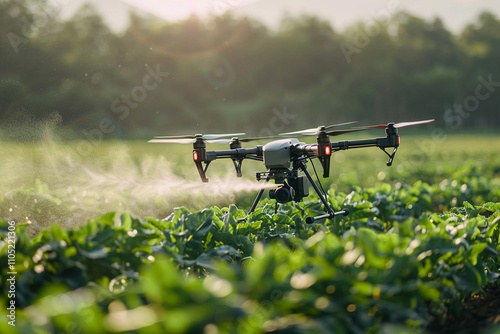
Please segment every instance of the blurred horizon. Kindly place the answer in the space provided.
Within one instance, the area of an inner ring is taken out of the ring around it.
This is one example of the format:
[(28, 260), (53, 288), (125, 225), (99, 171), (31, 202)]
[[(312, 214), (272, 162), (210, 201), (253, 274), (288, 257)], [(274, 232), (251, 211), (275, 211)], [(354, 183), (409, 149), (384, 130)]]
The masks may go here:
[(460, 33), (463, 28), (474, 21), (481, 12), (490, 12), (500, 17), (500, 7), (496, 0), (462, 1), (452, 0), (408, 2), (396, 0), (375, 0), (368, 3), (363, 0), (356, 0), (347, 2), (339, 0), (311, 0), (306, 2), (299, 0), (275, 0), (271, 1), (251, 0), (183, 0), (182, 2), (169, 0), (73, 0), (65, 3), (60, 0), (50, 0), (60, 9), (61, 17), (67, 19), (75, 15), (82, 6), (87, 3), (92, 5), (103, 17), (108, 25), (115, 31), (122, 31), (126, 29), (129, 23), (129, 12), (149, 14), (166, 21), (172, 22), (185, 20), (193, 14), (204, 18), (229, 12), (238, 16), (248, 16), (256, 19), (273, 29), (277, 29), (282, 19), (288, 16), (307, 15), (316, 16), (329, 22), (335, 30), (343, 30), (359, 22), (377, 19), (386, 11), (393, 8), (404, 11), (427, 20), (432, 20), (437, 17), (443, 21), (445, 27), (455, 34)]
[[(404, 5), (385, 3), (386, 15), (351, 24), (341, 31), (336, 30), (330, 21), (315, 15), (303, 14), (285, 15), (277, 28), (271, 28), (264, 20), (242, 16), (238, 12), (264, 3), (230, 2), (233, 9), (222, 11), (223, 15), (203, 18), (191, 15), (179, 21), (166, 21), (155, 18), (145, 12), (131, 12), (128, 26), (121, 33), (111, 29), (102, 14), (102, 8), (115, 9), (116, 3), (134, 9), (120, 0), (101, 2), (100, 9), (86, 4), (65, 20), (59, 18), (60, 7), (47, 7), (49, 0), (2, 0), (0, 4), (0, 32), (4, 37), (0, 42), (0, 139), (35, 140), (44, 131), (32, 131), (33, 127), (60, 130), (71, 138), (89, 140), (143, 138), (153, 135), (218, 132), (241, 132), (265, 136), (317, 126), (358, 120), (361, 125), (435, 118), (436, 122), (421, 129), (437, 128), (448, 131), (496, 129), (500, 126), (500, 20), (493, 12), (481, 12), (456, 33), (448, 29), (443, 19), (422, 17), (401, 10)], [(366, 7), (366, 12), (373, 12), (375, 7)]]

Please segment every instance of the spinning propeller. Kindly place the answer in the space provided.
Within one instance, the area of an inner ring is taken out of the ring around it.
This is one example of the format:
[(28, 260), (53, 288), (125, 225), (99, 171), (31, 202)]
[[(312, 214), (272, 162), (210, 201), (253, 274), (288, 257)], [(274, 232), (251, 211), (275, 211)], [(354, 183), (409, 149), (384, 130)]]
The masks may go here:
[(167, 136), (157, 136), (153, 139), (148, 142), (153, 143), (173, 143), (184, 144), (195, 143), (197, 140), (199, 138), (210, 143), (216, 143), (216, 140), (221, 139), (219, 138), (233, 137), (245, 135), (245, 133), (233, 133), (231, 134), (208, 134), (204, 135), (200, 134), (192, 135)]
[[(434, 121), (434, 119), (428, 119), (430, 120), (415, 121), (409, 122), (405, 122), (395, 123), (394, 126), (396, 128), (401, 128), (409, 126), (417, 125), (422, 124), (429, 123)], [(384, 129), (388, 126), (385, 124), (379, 124), (381, 125), (366, 126), (361, 128), (365, 129), (374, 128)]]
[[(169, 136), (156, 136), (148, 142), (153, 143), (166, 143), (189, 144), (195, 143), (198, 138), (208, 143), (219, 144), (230, 144), (239, 142), (241, 143), (276, 138), (277, 136), (256, 137), (238, 138), (241, 136), (245, 136), (245, 133), (232, 133), (230, 134), (205, 134)], [(388, 127), (388, 124), (383, 124), (368, 126), (356, 127), (335, 130), (334, 128), (357, 123), (357, 121), (353, 121), (326, 126), (321, 126), (314, 128), (278, 134), (278, 136), (295, 136), (299, 137), (304, 136), (317, 136), (321, 134), (331, 136), (336, 136), (348, 133), (372, 129), (384, 129)], [(428, 123), (434, 121), (432, 118), (431, 120), (427, 120), (410, 122), (402, 122), (393, 124), (394, 128), (399, 128)]]
[[(332, 128), (336, 127), (356, 123), (356, 121), (352, 121), (354, 122), (350, 122), (333, 125), (326, 126), (322, 126), (315, 128), (285, 133), (281, 133), (280, 136), (316, 136), (323, 133), (330, 136), (334, 136), (341, 135), (347, 133), (377, 128), (378, 129), (384, 129), (388, 127), (388, 124), (373, 125), (371, 126), (353, 127), (348, 129), (344, 129), (336, 130)], [(432, 119), (430, 120), (426, 120), (410, 122), (402, 122), (393, 124), (394, 128), (399, 128), (427, 123), (435, 121)]]
[(324, 131), (328, 133), (328, 132), (333, 131), (332, 129), (336, 127), (357, 123), (357, 121), (351, 121), (353, 122), (349, 122), (337, 124), (326, 126), (321, 126), (314, 128), (297, 131), (284, 133), (280, 134), (280, 136), (313, 136), (317, 135), (321, 132)]

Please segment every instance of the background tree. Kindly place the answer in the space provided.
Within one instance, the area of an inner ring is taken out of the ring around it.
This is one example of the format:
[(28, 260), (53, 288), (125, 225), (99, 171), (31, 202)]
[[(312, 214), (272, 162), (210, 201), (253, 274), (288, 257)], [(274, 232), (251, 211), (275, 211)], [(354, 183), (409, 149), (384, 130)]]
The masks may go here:
[[(500, 20), (490, 13), (483, 13), (457, 36), (450, 33), (439, 18), (427, 20), (402, 12), (390, 21), (359, 22), (342, 31), (335, 31), (329, 22), (313, 16), (284, 17), (279, 27), (274, 31), (254, 19), (227, 14), (207, 19), (192, 16), (180, 22), (164, 22), (152, 17), (131, 14), (129, 28), (119, 33), (111, 31), (93, 7), (84, 6), (70, 20), (60, 21), (56, 12), (43, 0), (0, 0), (0, 120), (5, 132), (16, 124), (55, 122), (78, 138), (86, 131), (97, 127), (103, 118), (111, 120), (117, 128), (105, 138), (141, 138), (160, 133), (223, 131), (240, 130), (255, 134), (267, 127), (274, 112), (284, 108), (296, 117), (286, 126), (295, 128), (360, 119), (365, 123), (436, 117), (438, 126), (446, 126), (443, 117), (444, 112), (475, 93), (481, 78), (500, 82)], [(147, 97), (129, 109), (126, 117), (120, 117), (115, 108), (135, 87), (140, 86), (148, 73), (147, 66), (170, 74), (158, 87), (147, 92)], [(468, 127), (499, 127), (500, 94), (491, 91), (467, 122)], [(348, 60), (341, 45), (348, 42), (357, 47)], [(31, 131), (12, 131), (25, 138)]]

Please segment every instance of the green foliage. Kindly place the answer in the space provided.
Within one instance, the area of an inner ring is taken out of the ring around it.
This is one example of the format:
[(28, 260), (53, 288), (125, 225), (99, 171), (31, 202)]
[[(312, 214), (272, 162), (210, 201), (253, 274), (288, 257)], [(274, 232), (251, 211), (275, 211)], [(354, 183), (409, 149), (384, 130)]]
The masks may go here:
[[(321, 210), (319, 200), (281, 206), (275, 214), (273, 204), (266, 202), (244, 221), (245, 213), (233, 205), (225, 208), (214, 207), (196, 212), (180, 207), (164, 220), (149, 218), (140, 221), (125, 213), (119, 217), (109, 213), (76, 229), (64, 230), (56, 225), (31, 238), (27, 234), (25, 225), (16, 226), (16, 279), (17, 330), (43, 333), (64, 332), (77, 327), (83, 332), (195, 333), (212, 328), (224, 333), (285, 331), (317, 333), (334, 330), (341, 333), (372, 332), (388, 324), (400, 324), (416, 328), (426, 327), (431, 317), (444, 317), (459, 310), (462, 300), (474, 293), (480, 293), (486, 284), (498, 283), (500, 204), (490, 202), (477, 207), (467, 202), (443, 214), (433, 213), (430, 186), (419, 183), (393, 190), (388, 185), (356, 191), (346, 195), (330, 191), (329, 201), (335, 206), (349, 207), (351, 215), (320, 224), (306, 225), (304, 218)], [(7, 248), (4, 243), (0, 256), (2, 278), (7, 276)], [(8, 240), (8, 223), (2, 220), (0, 228), (3, 240)], [(7, 282), (2, 281), (0, 287), (6, 300)], [(2, 324), (5, 333), (12, 329)]]

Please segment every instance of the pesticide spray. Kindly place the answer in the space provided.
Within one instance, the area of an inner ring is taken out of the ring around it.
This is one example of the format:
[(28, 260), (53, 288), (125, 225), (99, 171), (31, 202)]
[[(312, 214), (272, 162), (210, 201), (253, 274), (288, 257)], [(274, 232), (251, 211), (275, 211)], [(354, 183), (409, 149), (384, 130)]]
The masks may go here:
[[(183, 161), (180, 166), (162, 155), (145, 154), (142, 149), (133, 148), (122, 142), (103, 142), (88, 156), (81, 156), (75, 148), (77, 142), (60, 142), (47, 135), (43, 141), (27, 143), (2, 143), (2, 156), (7, 157), (0, 165), (0, 189), (2, 196), (0, 200), (0, 218), (30, 223), (35, 233), (55, 223), (65, 227), (73, 227), (83, 224), (88, 220), (112, 211), (119, 213), (128, 211), (137, 217), (154, 217), (160, 219), (169, 215), (175, 207), (185, 206), (192, 210), (196, 210), (213, 205), (226, 206), (234, 202), (237, 195), (242, 196), (246, 192), (249, 197), (262, 188), (274, 188), (274, 184), (265, 184), (247, 179), (237, 178), (232, 170), (221, 170), (213, 174), (209, 183), (199, 181), (197, 172), (191, 162)], [(168, 157), (181, 158), (169, 152)], [(173, 172), (176, 168), (182, 172)]]

